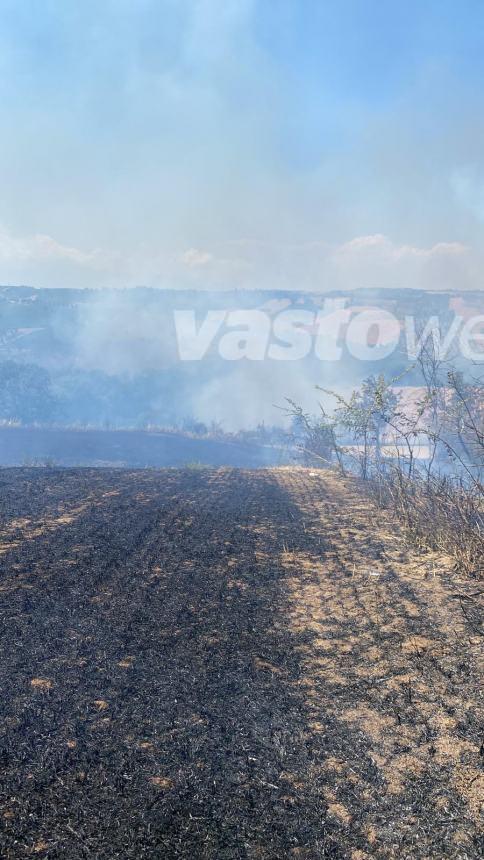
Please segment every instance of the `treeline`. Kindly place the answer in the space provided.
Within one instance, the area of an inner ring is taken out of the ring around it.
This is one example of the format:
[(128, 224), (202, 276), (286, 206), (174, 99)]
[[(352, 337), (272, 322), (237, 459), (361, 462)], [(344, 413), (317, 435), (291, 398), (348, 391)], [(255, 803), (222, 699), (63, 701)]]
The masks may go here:
[(204, 422), (192, 415), (193, 392), (196, 381), (191, 366), (131, 376), (110, 376), (102, 372), (71, 369), (51, 374), (39, 365), (6, 361), (0, 363), (0, 423), (50, 427), (85, 427), (108, 430), (125, 429), (160, 429), (192, 436), (261, 445), (287, 445), (287, 435), (279, 427), (270, 427), (261, 423), (252, 429), (227, 432), (221, 423), (214, 420)]
[(127, 427), (142, 428), (150, 424), (174, 424), (189, 410), (188, 382), (177, 373), (177, 369), (129, 376), (111, 376), (99, 371), (72, 368), (53, 373), (38, 365), (11, 361), (0, 362), (0, 421), (24, 424), (97, 426), (106, 428)]

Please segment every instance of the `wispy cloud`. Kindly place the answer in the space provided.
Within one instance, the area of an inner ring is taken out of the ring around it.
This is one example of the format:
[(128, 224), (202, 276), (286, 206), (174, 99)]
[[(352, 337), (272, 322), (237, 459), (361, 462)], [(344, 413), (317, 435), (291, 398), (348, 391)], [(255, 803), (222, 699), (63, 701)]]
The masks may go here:
[(478, 273), (481, 269), (477, 256), (470, 247), (460, 242), (439, 242), (427, 247), (396, 243), (382, 233), (357, 237), (333, 249), (328, 256), (328, 273), (335, 278), (336, 282), (347, 287), (365, 286), (386, 287), (415, 287), (427, 289), (458, 289), (479, 288)]
[(404, 244), (400, 245), (393, 242), (386, 236), (382, 234), (374, 234), (372, 235), (356, 237), (336, 248), (333, 255), (348, 258), (365, 256), (370, 257), (391, 263), (396, 261), (415, 258), (420, 259), (429, 259), (436, 256), (445, 255), (461, 255), (469, 252), (469, 247), (459, 242), (441, 242), (427, 248)]
[(427, 247), (408, 244), (399, 244), (383, 233), (358, 236), (339, 244), (317, 241), (290, 242), (278, 241), (267, 242), (245, 239), (235, 240), (215, 249), (190, 249), (182, 255), (183, 264), (190, 268), (193, 276), (212, 277), (212, 286), (218, 286), (217, 276), (222, 274), (231, 278), (228, 285), (264, 288), (299, 289), (326, 291), (333, 289), (355, 289), (361, 287), (414, 287), (426, 289), (479, 289), (482, 285), (478, 278), (483, 266), (480, 257), (471, 247), (460, 242), (439, 242)]
[(204, 267), (213, 262), (214, 258), (211, 253), (194, 248), (189, 249), (181, 255), (181, 263), (190, 268)]
[(0, 262), (20, 264), (24, 262), (34, 262), (43, 263), (57, 261), (67, 261), (80, 266), (85, 266), (102, 270), (112, 264), (112, 259), (106, 253), (96, 250), (86, 252), (74, 247), (62, 244), (49, 235), (43, 234), (36, 234), (29, 236), (16, 236), (4, 227), (0, 227)]
[[(124, 254), (116, 254), (104, 249), (81, 249), (61, 242), (46, 233), (19, 237), (3, 226), (0, 230), (0, 262), (2, 270), (22, 282), (30, 282), (32, 272), (37, 272), (37, 285), (104, 285), (123, 287), (144, 284), (156, 287), (217, 289), (221, 288), (298, 289), (321, 291), (376, 286), (380, 288), (412, 286), (429, 289), (459, 289), (480, 288), (479, 274), (482, 269), (480, 260), (473, 249), (459, 242), (440, 242), (428, 247), (396, 243), (383, 234), (361, 235), (340, 244), (333, 244), (323, 241), (285, 242), (239, 239), (208, 247), (190, 247), (178, 254), (153, 249), (143, 245)], [(60, 272), (63, 279), (55, 280)]]

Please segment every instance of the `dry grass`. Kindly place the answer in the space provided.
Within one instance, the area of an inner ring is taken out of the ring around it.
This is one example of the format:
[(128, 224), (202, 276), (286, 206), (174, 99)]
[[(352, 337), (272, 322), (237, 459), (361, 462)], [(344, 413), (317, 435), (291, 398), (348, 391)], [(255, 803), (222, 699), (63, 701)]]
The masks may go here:
[(459, 480), (436, 474), (422, 474), (414, 473), (409, 477), (401, 467), (388, 465), (380, 470), (362, 485), (378, 504), (390, 510), (402, 525), (409, 543), (418, 549), (435, 550), (448, 554), (453, 560), (457, 568), (469, 576), (479, 578), (484, 575), (484, 498), (480, 489)]

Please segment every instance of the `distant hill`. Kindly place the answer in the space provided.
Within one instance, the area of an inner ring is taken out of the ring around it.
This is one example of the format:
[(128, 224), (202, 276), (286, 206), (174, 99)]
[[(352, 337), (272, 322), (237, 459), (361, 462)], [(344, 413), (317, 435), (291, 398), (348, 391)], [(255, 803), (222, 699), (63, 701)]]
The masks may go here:
[[(220, 420), (227, 429), (279, 421), (282, 415), (273, 405), (281, 405), (287, 396), (312, 405), (316, 383), (347, 389), (371, 373), (401, 374), (412, 364), (408, 356), (407, 317), (414, 319), (417, 330), (435, 316), (443, 333), (448, 331), (457, 315), (467, 320), (484, 312), (484, 292), (453, 293), (395, 289), (323, 293), (276, 291), (186, 291), (145, 289), (101, 290), (40, 289), (0, 286), (0, 360), (4, 392), (12, 365), (20, 365), (30, 380), (22, 393), (20, 381), (9, 384), (20, 396), (0, 399), (0, 418), (27, 421), (24, 399), (38, 397), (37, 420), (45, 422), (143, 427), (148, 424), (179, 423), (192, 416), (203, 421)], [(377, 325), (367, 324), (368, 344), (374, 348), (365, 360), (361, 360), (362, 335), (354, 319), (363, 320), (374, 315)], [(35, 373), (25, 367), (41, 368), (49, 377), (49, 397), (45, 398), (34, 384)], [(336, 317), (318, 341), (318, 319), (331, 319), (337, 308), (347, 308), (347, 320)], [(399, 341), (388, 354), (385, 341), (385, 327), (400, 327)], [(337, 328), (340, 356), (326, 346), (335, 338)], [(383, 343), (375, 346), (381, 316)], [(403, 385), (415, 383), (410, 370)], [(300, 345), (287, 351), (292, 338)]]

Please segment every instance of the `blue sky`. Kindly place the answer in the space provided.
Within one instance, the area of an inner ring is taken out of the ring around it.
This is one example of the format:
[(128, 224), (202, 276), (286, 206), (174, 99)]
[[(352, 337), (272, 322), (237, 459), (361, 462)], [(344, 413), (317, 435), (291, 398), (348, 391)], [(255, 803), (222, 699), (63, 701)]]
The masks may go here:
[(484, 257), (484, 10), (483, 2), (377, 2), (350, 0), (107, 0), (76, 2), (69, 0), (0, 0), (0, 283), (27, 283), (39, 286), (81, 286), (266, 287), (324, 289), (369, 286), (482, 289)]

